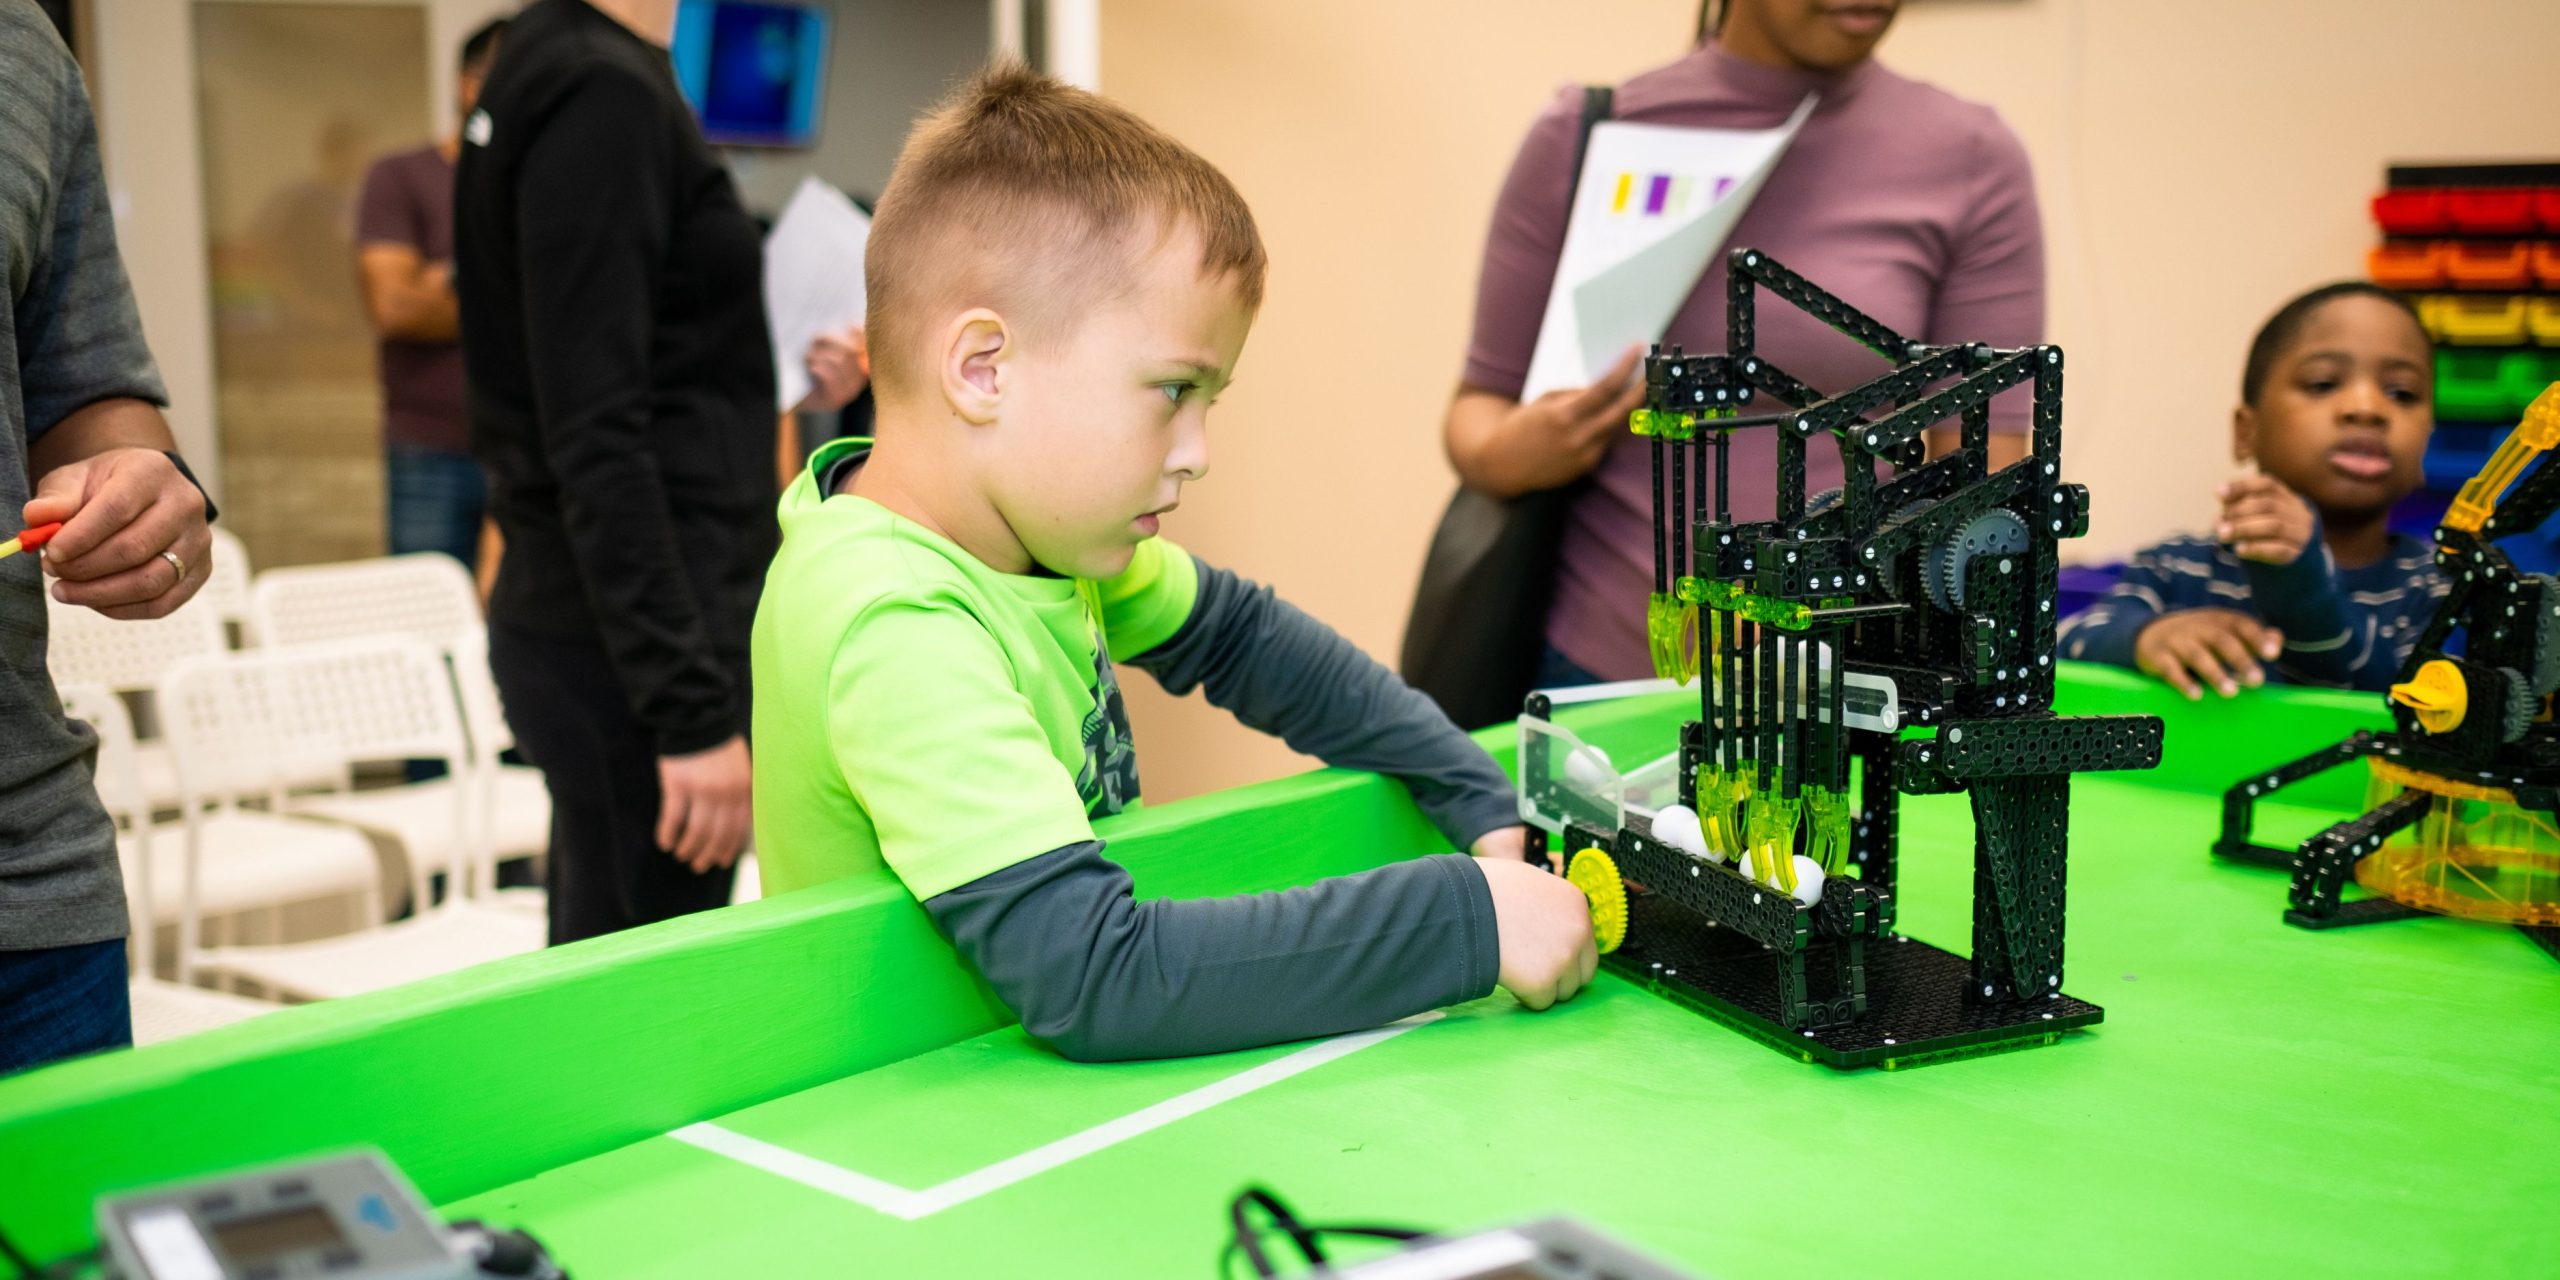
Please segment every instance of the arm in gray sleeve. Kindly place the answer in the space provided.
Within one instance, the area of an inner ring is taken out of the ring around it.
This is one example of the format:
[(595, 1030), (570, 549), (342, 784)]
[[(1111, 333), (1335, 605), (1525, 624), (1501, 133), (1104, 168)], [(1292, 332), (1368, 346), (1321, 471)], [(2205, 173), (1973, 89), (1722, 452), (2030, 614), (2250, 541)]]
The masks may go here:
[(1200, 560), (1198, 598), (1182, 629), (1166, 643), (1129, 660), (1179, 697), (1200, 686), (1208, 700), (1250, 727), (1277, 735), (1293, 748), (1338, 767), (1388, 774), (1404, 783), (1429, 821), (1462, 850), (1490, 831), (1520, 823), (1516, 795), (1501, 768), (1430, 700), (1333, 631), (1264, 588)]
[(1281, 892), (1212, 899), (1135, 901), (1128, 873), (1091, 841), (1065, 846), (926, 900), (935, 924), (980, 971), (1030, 1032), (1071, 1059), (1097, 1061), (1207, 1054), (1364, 1028), (1488, 994), (1495, 984), (1499, 958), (1491, 897), (1482, 872), (1464, 854), (1433, 855)]

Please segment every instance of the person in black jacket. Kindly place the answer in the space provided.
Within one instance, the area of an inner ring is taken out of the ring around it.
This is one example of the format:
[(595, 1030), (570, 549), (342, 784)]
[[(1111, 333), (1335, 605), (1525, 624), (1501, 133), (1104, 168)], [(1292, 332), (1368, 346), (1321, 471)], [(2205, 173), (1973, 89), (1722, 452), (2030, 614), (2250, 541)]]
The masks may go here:
[(490, 509), (506, 546), (490, 604), (491, 662), (510, 722), (527, 757), (545, 772), (554, 807), (548, 889), (554, 945), (725, 904), (750, 823), (746, 644), (760, 582), (777, 543), (772, 472), (776, 443), (774, 367), (761, 295), (760, 234), (681, 99), (666, 50), (675, 5), (654, 0), (540, 0), (516, 19), (465, 129), (457, 180), (455, 237), (462, 340), (471, 387), (472, 446), (490, 481)]

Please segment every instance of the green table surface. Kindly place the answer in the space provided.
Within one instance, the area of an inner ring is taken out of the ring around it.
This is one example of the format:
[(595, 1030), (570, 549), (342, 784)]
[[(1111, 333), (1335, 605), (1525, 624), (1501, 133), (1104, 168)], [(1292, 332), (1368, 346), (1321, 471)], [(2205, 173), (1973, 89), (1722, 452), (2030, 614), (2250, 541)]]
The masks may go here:
[[(2514, 931), (2436, 917), (2320, 934), (2282, 925), (2283, 877), (2209, 858), (2223, 784), (2378, 718), (2375, 699), (2294, 693), (2191, 708), (2114, 672), (2068, 671), (2066, 710), (2164, 713), (2170, 757), (2157, 774), (2084, 776), (2073, 784), (2068, 991), (2106, 1007), (2104, 1024), (2050, 1046), (1884, 1073), (1808, 1066), (1613, 977), (1556, 1011), (1531, 1015), (1500, 993), (1360, 1047), (1295, 1045), (1189, 1061), (1091, 1066), (1063, 1061), (1014, 1029), (892, 894), (834, 887), (254, 1024), (193, 1043), (77, 1063), (0, 1083), (0, 1225), (48, 1250), (86, 1242), (78, 1210), (95, 1191), (360, 1140), (389, 1149), (450, 1212), (532, 1229), (581, 1280), (716, 1275), (1211, 1276), (1231, 1194), (1261, 1182), (1312, 1217), (1458, 1229), (1568, 1212), (1704, 1275), (2109, 1273), (2552, 1274), (2560, 1187), (2560, 966)], [(1400, 798), (1373, 780), (1324, 774), (1153, 809), (1114, 838), (1148, 892), (1195, 893), (1287, 882), (1387, 856), (1373, 836), (1425, 841)], [(1960, 796), (1906, 799), (1900, 930), (1959, 951), (1968, 946), (1971, 825)], [(873, 1188), (867, 1204), (665, 1135), (705, 1119)], [(1570, 714), (1629, 765), (1672, 741), (1676, 702)], [(2260, 838), (2288, 842), (2342, 816), (2362, 793), (2345, 775), (2261, 816)], [(1114, 1125), (1143, 1130), (1054, 1163), (1036, 1154)], [(1221, 1087), (1232, 1093), (1150, 1128), (1147, 1108)], [(1248, 871), (1202, 850), (1267, 854)]]

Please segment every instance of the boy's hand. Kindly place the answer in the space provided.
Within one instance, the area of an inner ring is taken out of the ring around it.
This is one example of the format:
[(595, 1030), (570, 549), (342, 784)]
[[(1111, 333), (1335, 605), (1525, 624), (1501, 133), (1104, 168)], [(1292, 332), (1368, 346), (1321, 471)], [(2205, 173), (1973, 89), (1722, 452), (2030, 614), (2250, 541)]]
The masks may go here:
[(1502, 858), (1517, 861), (1526, 861), (1528, 856), (1525, 824), (1495, 829), (1478, 838), (1471, 847), (1471, 854), (1479, 858)]
[(2215, 535), (2242, 559), (2275, 565), (2290, 565), (2304, 553), (2317, 529), (2316, 515), (2308, 502), (2276, 478), (2251, 471), (2228, 480), (2216, 493), (2222, 507)]
[(2252, 688), (2265, 683), (2260, 661), (2273, 661), (2282, 653), (2283, 634), (2247, 614), (2224, 608), (2198, 608), (2164, 614), (2144, 627), (2135, 640), (2135, 659), (2139, 669), (2169, 683), (2191, 700), (2201, 699), (2201, 686), (2209, 685), (2226, 697), (2235, 696), (2242, 683)]
[(1516, 858), (1477, 857), (1493, 901), (1499, 953), (1498, 983), (1529, 1009), (1540, 1010), (1570, 998), (1591, 981), (1598, 963), (1588, 900), (1573, 884)]

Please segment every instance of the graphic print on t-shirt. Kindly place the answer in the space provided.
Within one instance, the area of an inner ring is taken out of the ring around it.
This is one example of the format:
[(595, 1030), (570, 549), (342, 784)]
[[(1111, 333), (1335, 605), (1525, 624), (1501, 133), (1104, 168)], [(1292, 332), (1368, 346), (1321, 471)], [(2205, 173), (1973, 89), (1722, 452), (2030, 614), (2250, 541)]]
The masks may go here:
[(1089, 817), (1097, 818), (1120, 813), (1138, 800), (1139, 784), (1134, 746), (1123, 700), (1102, 634), (1097, 630), (1094, 639), (1095, 678), (1091, 688), (1093, 705), (1082, 722), (1083, 764), (1076, 777), (1076, 788)]

